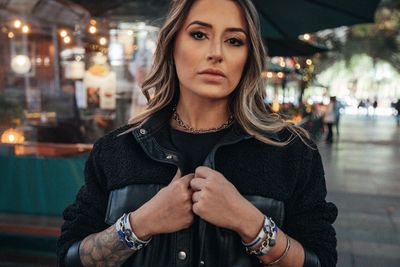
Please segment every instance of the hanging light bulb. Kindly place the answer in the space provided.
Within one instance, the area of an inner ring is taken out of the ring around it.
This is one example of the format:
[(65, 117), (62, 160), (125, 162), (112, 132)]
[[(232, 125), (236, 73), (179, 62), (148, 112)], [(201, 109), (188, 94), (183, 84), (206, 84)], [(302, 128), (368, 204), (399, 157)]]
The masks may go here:
[(21, 20), (18, 19), (14, 21), (14, 26), (15, 28), (19, 28), (23, 25), (22, 24)]
[(69, 36), (65, 36), (63, 40), (65, 44), (69, 44), (71, 41), (71, 37)]
[(29, 31), (30, 30), (28, 25), (24, 25), (22, 28), (22, 32), (24, 33), (28, 33)]
[(97, 31), (96, 27), (95, 26), (91, 26), (89, 27), (89, 31), (91, 34), (95, 34)]
[(99, 44), (103, 46), (107, 44), (107, 39), (105, 37), (101, 37), (99, 40)]
[(61, 30), (60, 32), (60, 36), (63, 38), (65, 38), (68, 34), (66, 30)]

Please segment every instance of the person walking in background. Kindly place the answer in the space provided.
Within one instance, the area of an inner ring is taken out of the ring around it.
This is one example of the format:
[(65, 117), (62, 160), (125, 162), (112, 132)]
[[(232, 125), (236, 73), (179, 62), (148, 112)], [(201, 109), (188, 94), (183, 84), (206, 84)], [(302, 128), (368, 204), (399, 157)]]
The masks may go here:
[(375, 98), (373, 104), (372, 103), (373, 109), (373, 115), (375, 118), (376, 112), (376, 110), (378, 105), (377, 98)]
[(395, 106), (394, 107), (397, 112), (396, 116), (397, 126), (400, 126), (400, 97), (395, 104)]
[(326, 125), (328, 129), (326, 140), (327, 143), (333, 143), (333, 125), (335, 124), (336, 120), (335, 112), (336, 102), (336, 97), (332, 96), (331, 98), (330, 96), (330, 102), (327, 107), (325, 113), (324, 118), (324, 122)]
[(344, 105), (339, 101), (338, 101), (335, 96), (335, 105), (334, 109), (335, 117), (335, 125), (337, 137), (339, 137), (340, 133), (339, 128), (340, 119), (341, 115), (341, 111), (344, 107)]

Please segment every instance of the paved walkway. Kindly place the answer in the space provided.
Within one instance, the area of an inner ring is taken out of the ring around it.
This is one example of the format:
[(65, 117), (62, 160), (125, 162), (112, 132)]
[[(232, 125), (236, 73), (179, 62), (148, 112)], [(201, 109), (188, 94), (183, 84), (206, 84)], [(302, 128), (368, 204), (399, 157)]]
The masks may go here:
[(377, 117), (373, 119), (362, 116), (348, 115), (342, 117), (340, 132), (340, 136), (333, 145), (328, 145), (322, 142), (318, 144), (324, 162), (328, 191), (328, 200), (333, 202), (339, 207), (339, 215), (335, 225), (337, 231), (339, 259), (338, 267), (367, 267), (371, 266), (386, 267), (400, 267), (400, 129), (396, 125), (393, 117)]

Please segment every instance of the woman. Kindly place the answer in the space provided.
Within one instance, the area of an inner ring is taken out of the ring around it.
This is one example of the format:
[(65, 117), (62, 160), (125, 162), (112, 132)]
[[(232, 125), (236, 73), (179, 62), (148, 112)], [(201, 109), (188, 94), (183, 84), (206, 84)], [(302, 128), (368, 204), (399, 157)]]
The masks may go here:
[(147, 111), (132, 120), (132, 124), (112, 132), (96, 142), (85, 168), (86, 185), (79, 192), (75, 203), (64, 211), (65, 222), (59, 242), (59, 264), (70, 266), (142, 266), (146, 267), (171, 266), (335, 266), (337, 260), (335, 231), (331, 225), (337, 216), (335, 205), (325, 202), (326, 188), (320, 156), (301, 130), (269, 113), (263, 103), (264, 93), (261, 72), (264, 65), (265, 52), (261, 40), (257, 13), (250, 0), (180, 0), (173, 2), (165, 24), (160, 32), (153, 69), (143, 86), (143, 90), (149, 101)]

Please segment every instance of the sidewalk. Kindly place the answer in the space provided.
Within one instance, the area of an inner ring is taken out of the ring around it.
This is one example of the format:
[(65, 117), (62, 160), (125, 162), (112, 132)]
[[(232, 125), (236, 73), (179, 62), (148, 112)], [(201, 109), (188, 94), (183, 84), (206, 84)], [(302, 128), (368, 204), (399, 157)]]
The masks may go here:
[(339, 215), (335, 225), (338, 241), (339, 267), (396, 267), (400, 266), (400, 128), (396, 127), (394, 117), (384, 117), (368, 118), (364, 116), (347, 115), (342, 118), (340, 126), (340, 138), (335, 140), (334, 144), (330, 145), (320, 142), (319, 147), (324, 162), (328, 191), (328, 200), (333, 202), (338, 206)]

